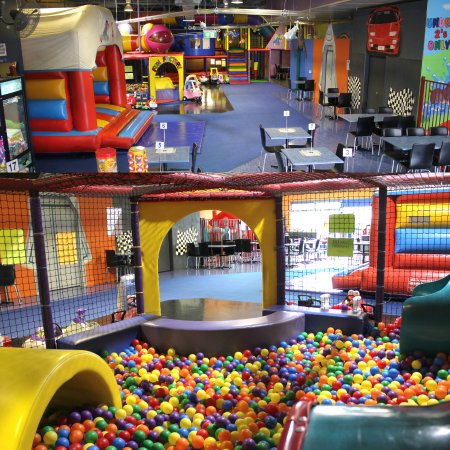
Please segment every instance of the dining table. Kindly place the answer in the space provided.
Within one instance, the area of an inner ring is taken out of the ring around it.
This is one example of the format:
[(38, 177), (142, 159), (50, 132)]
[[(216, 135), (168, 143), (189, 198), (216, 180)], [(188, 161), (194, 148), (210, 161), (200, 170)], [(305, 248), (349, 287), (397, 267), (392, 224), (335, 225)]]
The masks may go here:
[(284, 127), (272, 127), (264, 128), (265, 132), (266, 132), (268, 137), (272, 140), (285, 140), (286, 147), (288, 146), (289, 140), (298, 139), (310, 139), (311, 135), (306, 130), (301, 127), (296, 127), (286, 126)]
[(155, 149), (154, 147), (150, 147), (146, 148), (146, 152), (149, 166), (151, 164), (155, 164), (159, 166), (159, 171), (167, 171), (170, 164), (178, 164), (189, 165), (190, 161), (190, 154), (191, 146), (170, 146), (159, 149)]
[(353, 113), (351, 114), (338, 114), (338, 117), (351, 124), (357, 122), (359, 118), (371, 117), (372, 115), (374, 118), (374, 122), (377, 123), (383, 122), (384, 118), (387, 117), (394, 116), (394, 114), (389, 113), (385, 114), (379, 113), (372, 114), (364, 113)]
[(331, 151), (324, 147), (315, 147), (311, 148), (305, 147), (303, 148), (284, 148), (282, 152), (288, 160), (288, 165), (292, 168), (300, 166), (307, 166), (309, 172), (313, 172), (315, 165), (333, 165), (345, 162)]
[(406, 152), (412, 150), (413, 144), (428, 144), (433, 143), (436, 150), (441, 148), (443, 142), (450, 142), (450, 136), (402, 136), (400, 137), (384, 137), (383, 141), (401, 150)]

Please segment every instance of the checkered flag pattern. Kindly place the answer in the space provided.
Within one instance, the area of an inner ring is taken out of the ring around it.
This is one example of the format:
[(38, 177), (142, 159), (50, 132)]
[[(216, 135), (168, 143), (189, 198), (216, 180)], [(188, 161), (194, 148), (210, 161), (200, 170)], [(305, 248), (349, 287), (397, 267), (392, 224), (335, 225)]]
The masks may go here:
[(388, 98), (388, 106), (393, 108), (393, 112), (397, 115), (411, 115), (412, 113), (415, 100), (413, 93), (410, 89), (404, 89), (400, 91), (395, 91), (390, 87)]
[(198, 241), (198, 233), (199, 233), (197, 228), (192, 227), (185, 230), (177, 230), (176, 247), (176, 255), (179, 256), (185, 255), (187, 252), (187, 243), (194, 243)]
[(356, 76), (351, 76), (349, 77), (348, 78), (348, 92), (352, 94), (352, 103), (351, 101), (352, 110), (358, 110), (361, 104), (361, 80)]
[(116, 243), (117, 253), (122, 254), (128, 254), (132, 252), (133, 242), (132, 236), (132, 232), (131, 231), (127, 231), (123, 233), (116, 237)]

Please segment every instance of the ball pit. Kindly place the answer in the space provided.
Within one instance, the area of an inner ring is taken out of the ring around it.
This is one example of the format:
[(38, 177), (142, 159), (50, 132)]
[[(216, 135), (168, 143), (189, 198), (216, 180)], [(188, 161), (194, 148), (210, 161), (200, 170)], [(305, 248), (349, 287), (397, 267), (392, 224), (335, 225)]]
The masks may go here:
[(68, 412), (51, 412), (43, 419), (32, 446), (33, 450), (154, 450), (219, 449), (266, 450), (276, 448), (282, 432), (284, 420), (291, 406), (298, 400), (308, 400), (323, 404), (348, 405), (431, 405), (450, 400), (450, 356), (440, 353), (430, 359), (417, 352), (402, 359), (399, 353), (399, 329), (379, 323), (369, 336), (358, 335), (344, 336), (339, 330), (331, 329), (314, 334), (302, 333), (295, 339), (265, 348), (246, 349), (229, 356), (207, 357), (201, 353), (179, 357), (172, 348), (163, 356), (147, 343), (136, 341), (122, 352), (102, 355), (115, 375), (121, 394), (123, 406), (119, 409), (105, 405), (83, 408)]

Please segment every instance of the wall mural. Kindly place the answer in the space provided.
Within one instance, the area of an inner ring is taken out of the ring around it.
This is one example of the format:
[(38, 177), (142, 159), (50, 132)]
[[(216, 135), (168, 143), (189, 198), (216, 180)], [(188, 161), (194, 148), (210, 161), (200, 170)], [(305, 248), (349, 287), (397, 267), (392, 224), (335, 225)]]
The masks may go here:
[(388, 106), (393, 108), (394, 114), (399, 115), (411, 115), (414, 107), (415, 99), (413, 93), (410, 89), (404, 89), (400, 91), (396, 91), (390, 88), (388, 98)]
[(394, 6), (387, 6), (377, 8), (371, 11), (368, 18), (367, 23), (368, 32), (367, 49), (368, 52), (372, 52), (381, 53), (389, 55), (396, 55), (399, 53), (400, 45), (400, 32), (402, 19), (401, 18), (399, 9)]

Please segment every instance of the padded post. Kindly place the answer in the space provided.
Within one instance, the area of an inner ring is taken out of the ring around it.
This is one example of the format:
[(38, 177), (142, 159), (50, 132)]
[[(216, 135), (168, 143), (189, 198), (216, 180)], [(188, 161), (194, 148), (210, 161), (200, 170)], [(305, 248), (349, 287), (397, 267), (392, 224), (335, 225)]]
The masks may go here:
[(108, 70), (110, 100), (112, 104), (118, 105), (123, 107), (127, 107), (126, 88), (124, 65), (121, 56), (120, 50), (114, 44), (106, 47), (105, 53)]
[(69, 72), (69, 86), (72, 109), (74, 128), (79, 131), (87, 131), (97, 129), (94, 91), (92, 75), (91, 72), (84, 71), (82, 72)]

